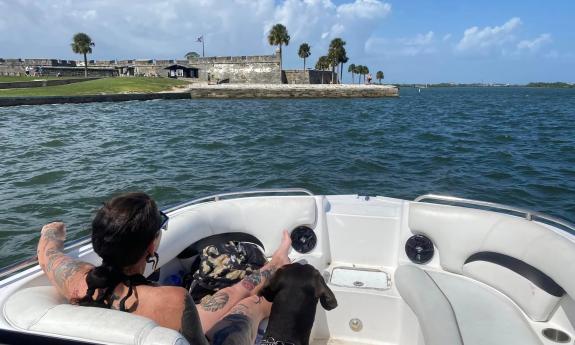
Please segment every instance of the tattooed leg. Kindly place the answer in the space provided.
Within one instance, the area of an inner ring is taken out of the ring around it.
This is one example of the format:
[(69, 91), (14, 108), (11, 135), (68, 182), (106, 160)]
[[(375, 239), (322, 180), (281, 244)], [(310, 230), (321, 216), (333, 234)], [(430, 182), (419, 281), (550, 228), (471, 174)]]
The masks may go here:
[(255, 295), (261, 287), (273, 274), (276, 270), (282, 266), (291, 263), (288, 254), (291, 247), (291, 239), (289, 233), (284, 230), (281, 242), (278, 248), (274, 253), (270, 262), (258, 271), (256, 271), (242, 280), (240, 284), (252, 295)]
[(232, 344), (237, 345), (242, 344), (253, 344), (257, 335), (257, 329), (261, 320), (269, 316), (271, 308), (271, 303), (257, 296), (251, 296), (244, 299), (231, 309), (231, 311), (210, 330), (207, 335), (210, 340), (212, 345), (225, 345)]
[(229, 300), (229, 294), (223, 290), (218, 292), (211, 296), (206, 296), (202, 299), (200, 303), (200, 307), (204, 310), (210, 312), (215, 312), (225, 307)]

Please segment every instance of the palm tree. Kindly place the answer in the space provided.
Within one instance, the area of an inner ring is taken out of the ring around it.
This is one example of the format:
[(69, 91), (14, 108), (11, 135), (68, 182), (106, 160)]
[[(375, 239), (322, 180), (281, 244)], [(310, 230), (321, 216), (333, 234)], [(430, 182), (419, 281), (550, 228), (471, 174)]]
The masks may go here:
[(384, 79), (384, 73), (381, 71), (377, 71), (376, 74), (376, 79), (380, 80), (379, 81), (379, 84), (381, 84), (381, 79)]
[(362, 83), (361, 82), (361, 77), (363, 74), (363, 67), (365, 66), (361, 65), (358, 65), (357, 64), (356, 69), (355, 73), (358, 74), (358, 84)]
[(352, 75), (352, 85), (354, 82), (354, 75), (356, 71), (356, 65), (354, 64), (350, 64), (348, 67), (348, 73), (349, 71)]
[[(330, 43), (328, 56), (332, 59), (333, 64), (332, 75), (332, 80), (335, 75), (335, 66), (341, 63), (348, 61), (346, 54), (345, 45), (347, 43), (340, 38), (334, 38)], [(343, 70), (343, 66), (342, 65), (340, 75)]]
[(73, 42), (71, 45), (73, 52), (79, 54), (83, 54), (84, 60), (84, 66), (85, 78), (88, 74), (87, 67), (88, 69), (87, 58), (87, 54), (92, 54), (92, 48), (96, 45), (87, 34), (83, 33), (76, 33), (73, 37)]
[(366, 71), (368, 71), (367, 67), (363, 65), (361, 65), (360, 68), (360, 73), (363, 78), (363, 83), (365, 83), (366, 74), (369, 73)]
[(282, 45), (289, 45), (290, 37), (285, 26), (281, 24), (275, 24), (270, 31), (268, 35), (268, 40), (269, 44), (275, 46), (275, 45), (279, 46), (280, 62), (280, 71), (282, 68)]
[(343, 72), (343, 64), (348, 61), (347, 54), (345, 50), (345, 41), (338, 37), (331, 40), (329, 46), (329, 50), (336, 62), (336, 65), (340, 63), (340, 72), (339, 74), (341, 79)]
[(312, 48), (308, 45), (310, 44), (304, 43), (300, 45), (298, 53), (298, 56), (303, 59), (304, 63), (304, 65), (303, 70), (305, 71), (306, 62), (306, 58), (310, 56), (311, 55), (310, 48)]
[(188, 60), (192, 58), (197, 58), (201, 56), (196, 52), (192, 51), (185, 54), (185, 58)]
[[(344, 64), (348, 62), (349, 60), (347, 56), (345, 55), (341, 61), (340, 59), (340, 82), (343, 83), (343, 70)], [(344, 54), (346, 54), (345, 52), (345, 48), (344, 50)]]
[(327, 56), (320, 56), (315, 66), (315, 69), (320, 70), (325, 70), (329, 68), (329, 61)]
[(330, 49), (327, 56), (328, 60), (328, 64), (330, 68), (331, 66), (332, 76), (332, 84), (334, 84), (336, 83), (335, 78), (335, 69), (338, 64), (339, 64), (336, 50), (332, 50)]
[[(316, 71), (317, 70), (321, 70), (323, 71), (329, 68), (330, 65), (328, 56), (321, 56), (318, 60), (315, 66)], [(322, 83), (323, 85), (324, 78), (323, 73), (322, 76)]]

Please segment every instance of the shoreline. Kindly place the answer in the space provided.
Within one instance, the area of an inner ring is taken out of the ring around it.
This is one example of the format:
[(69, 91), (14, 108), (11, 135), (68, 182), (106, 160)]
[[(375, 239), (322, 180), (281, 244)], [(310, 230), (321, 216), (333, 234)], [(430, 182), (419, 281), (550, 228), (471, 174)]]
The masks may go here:
[(118, 102), (138, 100), (169, 99), (258, 99), (281, 98), (372, 98), (399, 97), (399, 88), (388, 85), (372, 84), (368, 85), (332, 84), (223, 84), (218, 85), (192, 84), (177, 91), (168, 91), (149, 93), (119, 93), (73, 96), (24, 96), (0, 97), (0, 107), (28, 105), (104, 102)]

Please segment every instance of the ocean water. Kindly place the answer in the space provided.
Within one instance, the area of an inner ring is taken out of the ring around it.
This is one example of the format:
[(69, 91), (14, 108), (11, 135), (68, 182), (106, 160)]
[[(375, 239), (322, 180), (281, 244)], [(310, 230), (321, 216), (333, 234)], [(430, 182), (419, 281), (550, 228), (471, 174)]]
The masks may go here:
[(91, 217), (104, 200), (121, 191), (147, 191), (163, 206), (218, 192), (260, 188), (303, 187), (319, 194), (346, 194), (379, 195), (410, 199), (426, 193), (445, 194), (515, 205), (575, 221), (575, 89), (481, 88), (402, 90), (400, 99), (278, 100), (187, 100), (33, 106), (0, 108), (0, 265), (34, 255), (40, 229), (45, 222), (63, 219), (68, 225), (69, 239), (75, 239), (87, 234)]

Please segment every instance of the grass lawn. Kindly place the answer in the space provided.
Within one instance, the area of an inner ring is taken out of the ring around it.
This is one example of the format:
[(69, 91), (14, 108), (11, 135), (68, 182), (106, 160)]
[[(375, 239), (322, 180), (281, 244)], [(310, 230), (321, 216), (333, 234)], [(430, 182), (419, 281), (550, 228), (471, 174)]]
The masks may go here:
[(169, 91), (176, 87), (185, 87), (188, 83), (184, 81), (173, 79), (165, 78), (125, 77), (127, 78), (107, 78), (58, 86), (42, 87), (19, 89), (0, 89), (0, 97), (31, 96), (63, 96), (86, 95), (129, 93), (150, 93), (164, 91)]

